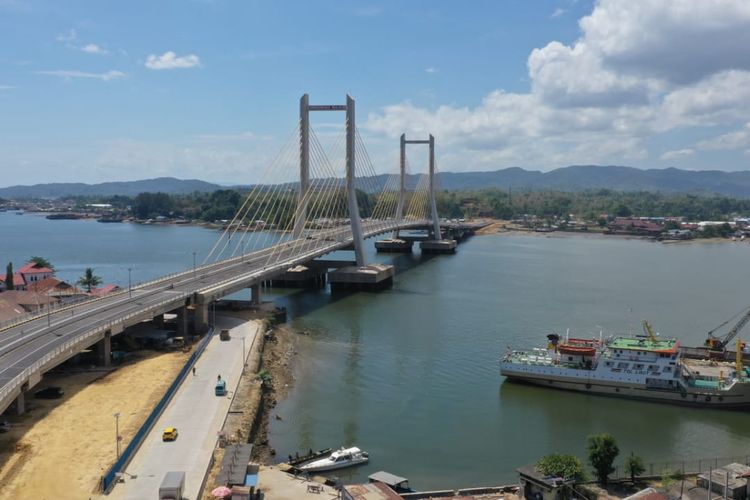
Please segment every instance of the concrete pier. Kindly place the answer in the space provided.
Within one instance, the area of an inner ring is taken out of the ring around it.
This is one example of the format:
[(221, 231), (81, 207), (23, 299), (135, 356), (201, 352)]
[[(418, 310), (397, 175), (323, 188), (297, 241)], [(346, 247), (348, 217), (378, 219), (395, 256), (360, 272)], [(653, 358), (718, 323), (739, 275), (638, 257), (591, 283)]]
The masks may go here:
[(21, 391), (15, 400), (16, 415), (20, 416), (24, 414), (26, 406), (25, 403), (25, 391), (21, 389)]
[(176, 310), (177, 318), (176, 316), (177, 332), (178, 336), (186, 337), (188, 334), (188, 311), (186, 306), (182, 306)]
[(202, 304), (197, 304), (194, 306), (195, 310), (194, 321), (195, 333), (199, 335), (207, 332), (209, 328), (209, 308), (207, 303)]
[(394, 273), (394, 267), (389, 265), (377, 264), (370, 264), (370, 265), (359, 267), (345, 267), (329, 273), (328, 278), (332, 290), (381, 290), (392, 286)]
[(111, 367), (111, 331), (107, 330), (104, 334), (104, 338), (96, 343), (96, 347), (99, 366), (107, 367)]
[(375, 247), (378, 252), (403, 253), (412, 253), (412, 241), (396, 238), (379, 240), (375, 242)]
[(326, 283), (326, 278), (325, 273), (320, 270), (301, 265), (299, 265), (289, 269), (283, 274), (276, 277), (272, 280), (272, 286), (277, 286), (289, 288), (304, 288), (319, 289), (324, 287)]
[(452, 254), (456, 252), (457, 243), (456, 240), (448, 239), (444, 239), (440, 240), (427, 240), (420, 243), (421, 252), (424, 254)]
[(251, 286), (251, 303), (254, 305), (260, 305), (262, 300), (261, 296), (260, 283), (257, 283)]

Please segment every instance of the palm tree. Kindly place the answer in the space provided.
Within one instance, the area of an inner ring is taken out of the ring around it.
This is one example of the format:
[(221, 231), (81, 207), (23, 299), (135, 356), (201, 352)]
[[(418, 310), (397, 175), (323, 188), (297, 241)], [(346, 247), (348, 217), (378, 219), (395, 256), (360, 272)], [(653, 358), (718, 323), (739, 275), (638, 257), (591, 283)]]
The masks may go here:
[(95, 275), (92, 268), (86, 268), (84, 274), (76, 283), (82, 286), (86, 286), (88, 293), (91, 293), (92, 288), (102, 283), (101, 277)]
[(54, 267), (50, 262), (49, 260), (43, 257), (37, 256), (34, 256), (30, 257), (29, 262), (31, 262), (35, 263), (37, 267), (45, 267), (54, 271)]

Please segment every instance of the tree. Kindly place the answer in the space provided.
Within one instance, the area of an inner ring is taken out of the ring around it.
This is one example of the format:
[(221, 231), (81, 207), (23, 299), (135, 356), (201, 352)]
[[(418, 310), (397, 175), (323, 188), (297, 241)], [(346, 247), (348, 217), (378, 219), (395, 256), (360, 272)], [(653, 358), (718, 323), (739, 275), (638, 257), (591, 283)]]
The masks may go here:
[(540, 472), (547, 475), (551, 475), (568, 479), (579, 480), (584, 478), (584, 470), (581, 461), (576, 457), (572, 455), (558, 454), (552, 454), (543, 457), (537, 462), (536, 467)]
[(635, 455), (631, 452), (625, 463), (625, 470), (630, 476), (632, 483), (635, 483), (635, 477), (640, 475), (644, 473), (646, 469), (642, 459), (640, 456)]
[(102, 283), (101, 277), (95, 275), (92, 268), (86, 268), (84, 274), (76, 283), (82, 286), (86, 286), (89, 293), (91, 292), (92, 288)]
[(587, 436), (587, 445), (589, 457), (589, 461), (594, 469), (599, 482), (606, 485), (607, 483), (608, 475), (614, 472), (613, 463), (619, 453), (619, 449), (613, 436), (607, 433)]
[(54, 266), (51, 264), (49, 260), (43, 257), (37, 256), (34, 256), (30, 257), (29, 262), (35, 263), (37, 267), (45, 267), (49, 269), (54, 270)]
[(6, 289), (9, 290), (14, 290), (15, 288), (13, 278), (13, 267), (12, 262), (9, 262), (6, 268), (6, 276), (5, 281)]

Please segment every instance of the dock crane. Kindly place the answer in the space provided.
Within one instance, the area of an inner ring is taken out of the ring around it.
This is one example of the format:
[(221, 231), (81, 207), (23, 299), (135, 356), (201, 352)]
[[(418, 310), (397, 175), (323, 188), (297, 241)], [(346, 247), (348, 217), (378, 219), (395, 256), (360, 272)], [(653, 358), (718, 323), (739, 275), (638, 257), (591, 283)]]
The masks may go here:
[[(725, 351), (727, 346), (746, 325), (750, 320), (750, 308), (747, 308), (734, 326), (730, 329), (728, 333), (722, 336), (713, 335), (716, 331), (724, 326), (734, 318), (731, 318), (715, 328), (708, 332), (708, 337), (705, 342), (705, 346), (709, 348), (712, 351)], [(741, 342), (741, 347), (744, 348), (745, 344)]]

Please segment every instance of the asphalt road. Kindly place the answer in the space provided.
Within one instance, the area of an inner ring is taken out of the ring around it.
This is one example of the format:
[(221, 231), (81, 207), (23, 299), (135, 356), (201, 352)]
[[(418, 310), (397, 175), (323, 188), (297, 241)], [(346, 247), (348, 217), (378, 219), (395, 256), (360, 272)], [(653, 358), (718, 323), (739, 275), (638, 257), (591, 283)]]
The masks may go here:
[[(116, 485), (109, 496), (114, 499), (135, 500), (158, 498), (158, 488), (167, 471), (184, 471), (186, 475), (184, 498), (190, 500), (196, 499), (222, 426), (241, 376), (244, 362), (258, 332), (259, 323), (223, 316), (217, 316), (217, 328), (230, 328), (231, 340), (220, 342), (219, 335), (214, 335), (196, 364), (196, 376), (188, 375), (146, 438), (126, 469), (125, 482)], [(165, 427), (177, 427), (179, 437), (173, 442), (162, 442), (162, 432)], [(226, 381), (228, 394), (223, 397), (215, 395), (214, 388), (219, 374)], [(246, 348), (243, 358), (243, 337)]]

